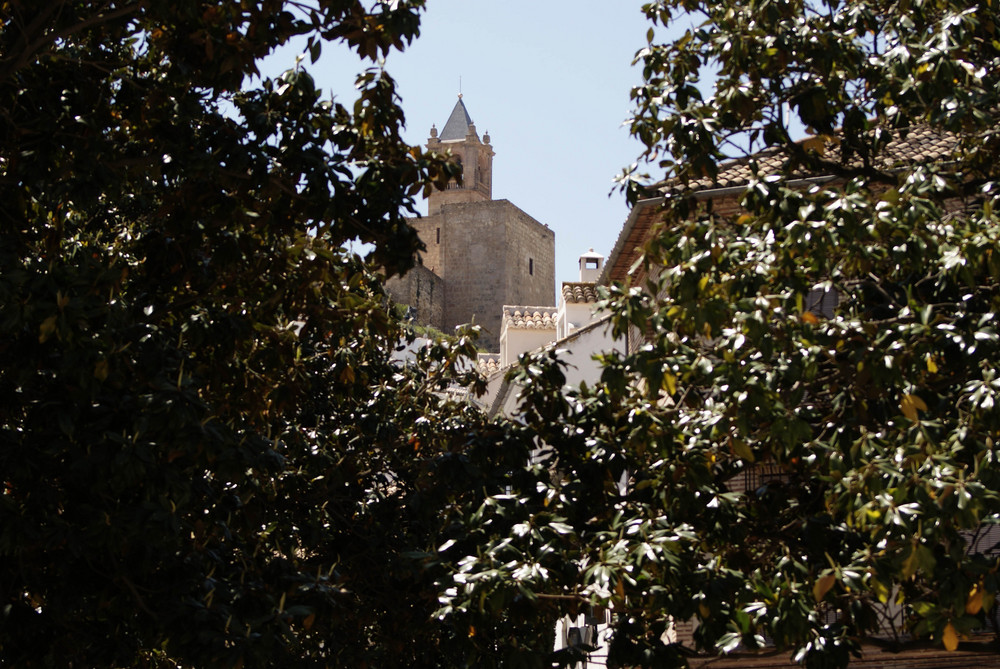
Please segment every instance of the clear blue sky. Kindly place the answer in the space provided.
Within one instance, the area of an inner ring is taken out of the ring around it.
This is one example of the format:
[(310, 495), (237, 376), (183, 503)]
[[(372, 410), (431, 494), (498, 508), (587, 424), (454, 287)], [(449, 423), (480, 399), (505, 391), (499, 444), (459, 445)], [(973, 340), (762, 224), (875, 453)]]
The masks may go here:
[[(641, 81), (640, 70), (630, 65), (636, 51), (644, 46), (648, 24), (640, 11), (642, 0), (428, 0), (420, 37), (404, 52), (390, 54), (385, 68), (397, 81), (407, 119), (406, 140), (412, 144), (425, 144), (432, 124), (442, 128), (460, 93), (481, 137), (488, 130), (495, 152), (493, 198), (509, 200), (555, 232), (557, 292), (561, 282), (578, 280), (577, 259), (591, 247), (607, 256), (629, 212), (621, 194), (610, 195), (615, 174), (638, 157), (641, 148), (622, 125), (630, 113), (630, 88)], [(306, 66), (322, 88), (350, 107), (359, 60), (346, 57), (341, 49), (327, 48), (319, 62)], [(293, 66), (295, 50), (287, 50), (270, 59), (268, 75)]]

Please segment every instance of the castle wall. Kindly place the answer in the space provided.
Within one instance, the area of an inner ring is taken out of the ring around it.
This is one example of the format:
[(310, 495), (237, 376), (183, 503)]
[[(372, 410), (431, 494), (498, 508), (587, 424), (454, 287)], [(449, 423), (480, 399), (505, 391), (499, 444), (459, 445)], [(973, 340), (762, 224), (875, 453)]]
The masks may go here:
[(457, 204), (477, 202), (485, 202), (490, 201), (488, 196), (478, 190), (462, 188), (453, 182), (448, 185), (447, 190), (441, 191), (434, 191), (429, 199), (428, 210), (431, 215), (440, 213), (442, 207)]
[(506, 304), (536, 305), (555, 305), (554, 232), (515, 206), (503, 200), (509, 207), (509, 221), (506, 226), (506, 237), (505, 260), (508, 270), (505, 276)]
[(438, 213), (420, 218), (410, 218), (406, 220), (417, 232), (426, 249), (420, 256), (423, 267), (441, 276), (442, 272), (442, 257), (440, 240), (443, 233), (444, 217)]
[(445, 205), (438, 216), (441, 221), (440, 265), (437, 273), (444, 279), (448, 296), (443, 318), (444, 328), (447, 332), (461, 324), (473, 321), (484, 328), (479, 345), (487, 351), (498, 351), (503, 304), (551, 304), (554, 299), (554, 233), (507, 200), (496, 200), (485, 202)]
[(438, 153), (450, 152), (452, 159), (461, 163), (464, 171), (462, 183), (453, 182), (443, 191), (433, 190), (428, 197), (428, 216), (409, 220), (426, 247), (421, 254), (422, 265), (401, 279), (392, 279), (387, 288), (396, 301), (416, 307), (418, 322), (432, 325), (450, 334), (457, 325), (473, 322), (481, 326), (480, 348), (490, 352), (499, 351), (503, 306), (507, 304), (555, 304), (554, 233), (507, 200), (492, 200), (492, 162), (494, 154), (488, 133), (480, 139), (460, 97), (440, 135), (433, 126), (426, 147)]
[(444, 329), (443, 317), (446, 292), (444, 280), (425, 266), (417, 265), (402, 277), (394, 277), (386, 281), (386, 290), (397, 304), (406, 304), (413, 309), (412, 316), (415, 322), (424, 325), (429, 325), (438, 329)]

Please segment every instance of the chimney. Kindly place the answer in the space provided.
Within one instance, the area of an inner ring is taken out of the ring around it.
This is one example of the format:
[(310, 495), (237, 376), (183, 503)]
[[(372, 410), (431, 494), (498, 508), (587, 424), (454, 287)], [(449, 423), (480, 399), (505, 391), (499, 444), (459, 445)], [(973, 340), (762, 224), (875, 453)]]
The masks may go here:
[(604, 258), (601, 254), (595, 253), (593, 248), (590, 248), (588, 252), (581, 255), (579, 259), (579, 266), (580, 270), (579, 279), (581, 283), (596, 283), (601, 274), (603, 268)]

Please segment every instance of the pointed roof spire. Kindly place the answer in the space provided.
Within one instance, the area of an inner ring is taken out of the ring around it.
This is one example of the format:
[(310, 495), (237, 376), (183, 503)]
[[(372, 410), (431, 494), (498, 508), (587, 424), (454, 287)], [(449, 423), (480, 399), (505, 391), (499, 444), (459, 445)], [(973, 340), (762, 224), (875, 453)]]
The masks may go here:
[(440, 132), (439, 139), (443, 141), (448, 140), (465, 139), (469, 126), (472, 125), (472, 121), (463, 102), (461, 94), (446, 124)]

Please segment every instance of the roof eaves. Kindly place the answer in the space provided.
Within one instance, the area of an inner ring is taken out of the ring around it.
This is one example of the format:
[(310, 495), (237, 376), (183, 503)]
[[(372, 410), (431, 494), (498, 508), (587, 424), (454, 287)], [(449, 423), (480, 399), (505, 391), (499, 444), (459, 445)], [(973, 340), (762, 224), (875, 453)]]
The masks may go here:
[(634, 206), (625, 222), (617, 240), (608, 257), (597, 281), (598, 285), (610, 285), (611, 272), (625, 248), (635, 226), (642, 212), (650, 207), (659, 207), (664, 202), (665, 198), (661, 196), (638, 201)]

